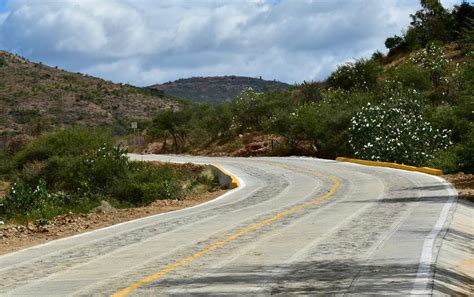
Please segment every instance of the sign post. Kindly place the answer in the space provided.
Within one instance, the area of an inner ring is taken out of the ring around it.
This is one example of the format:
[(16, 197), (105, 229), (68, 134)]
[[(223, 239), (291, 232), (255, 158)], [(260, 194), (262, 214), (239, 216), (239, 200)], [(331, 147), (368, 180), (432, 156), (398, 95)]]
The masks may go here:
[(138, 133), (137, 131), (138, 127), (138, 123), (136, 122), (131, 122), (131, 129), (133, 130), (132, 135), (132, 144), (135, 145), (137, 144), (138, 140), (137, 133)]

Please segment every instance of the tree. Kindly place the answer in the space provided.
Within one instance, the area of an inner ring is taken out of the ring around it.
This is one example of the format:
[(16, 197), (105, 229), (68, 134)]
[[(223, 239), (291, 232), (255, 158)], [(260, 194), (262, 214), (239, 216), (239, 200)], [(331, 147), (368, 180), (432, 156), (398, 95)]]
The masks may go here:
[(182, 147), (180, 147), (184, 144), (187, 131), (185, 125), (189, 120), (189, 114), (186, 109), (179, 111), (175, 111), (168, 109), (158, 113), (153, 119), (152, 124), (149, 130), (149, 134), (155, 137), (165, 137), (165, 146), (167, 136), (170, 135), (173, 139), (175, 153), (178, 153)]
[(325, 86), (325, 82), (308, 82), (304, 81), (301, 85), (296, 85), (296, 87), (291, 93), (292, 101), (295, 103), (299, 103), (316, 102), (321, 100), (321, 91)]
[(404, 42), (403, 38), (397, 35), (392, 36), (394, 37), (390, 37), (386, 39), (385, 44), (386, 48), (392, 50), (392, 49), (400, 47), (403, 43)]
[(453, 37), (451, 33), (452, 23), (451, 15), (443, 7), (439, 0), (421, 0), (422, 9), (411, 15), (412, 20), (411, 23), (411, 28), (417, 35), (422, 46), (424, 46), (428, 43), (435, 40), (444, 41), (451, 41)]

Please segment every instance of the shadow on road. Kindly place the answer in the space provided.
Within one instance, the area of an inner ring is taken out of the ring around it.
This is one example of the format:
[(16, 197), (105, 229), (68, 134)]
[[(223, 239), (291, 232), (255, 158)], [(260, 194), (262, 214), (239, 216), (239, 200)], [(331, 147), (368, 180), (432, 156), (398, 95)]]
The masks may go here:
[[(246, 292), (246, 288), (263, 287), (262, 293), (266, 294), (299, 295), (319, 295), (353, 293), (358, 294), (394, 294), (401, 295), (411, 292), (418, 267), (418, 264), (380, 265), (364, 264), (349, 260), (329, 260), (313, 262), (302, 262), (289, 266), (236, 266), (218, 270), (199, 271), (200, 277), (189, 275), (183, 279), (167, 279), (145, 286), (149, 288), (164, 288), (184, 290), (193, 295), (221, 295), (241, 293)], [(443, 269), (436, 269), (437, 281), (428, 285), (438, 294), (459, 295), (468, 291), (472, 281), (469, 277), (456, 272)]]
[(381, 203), (400, 203), (419, 202), (442, 203), (446, 203), (449, 198), (449, 196), (443, 195), (439, 196), (435, 196), (413, 197), (403, 197), (387, 198), (375, 199), (355, 200), (345, 201), (342, 203), (370, 203), (374, 202)]

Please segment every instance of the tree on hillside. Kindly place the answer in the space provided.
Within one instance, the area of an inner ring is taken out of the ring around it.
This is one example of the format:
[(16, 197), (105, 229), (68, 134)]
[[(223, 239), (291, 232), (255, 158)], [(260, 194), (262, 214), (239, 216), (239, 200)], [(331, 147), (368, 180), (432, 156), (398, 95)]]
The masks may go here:
[(424, 47), (428, 44), (434, 41), (449, 42), (465, 39), (466, 31), (468, 31), (472, 24), (471, 20), (474, 18), (474, 6), (468, 2), (464, 1), (459, 5), (454, 6), (453, 10), (448, 10), (443, 7), (439, 0), (420, 0), (422, 9), (411, 15), (412, 20), (410, 26), (406, 31), (402, 37), (397, 35), (387, 38), (384, 45), (389, 49), (391, 54), (402, 51), (411, 51), (420, 47)]
[(186, 133), (186, 129), (185, 125), (189, 119), (189, 114), (185, 111), (174, 111), (170, 109), (159, 112), (153, 119), (152, 124), (149, 130), (150, 135), (157, 137), (163, 137), (165, 140), (165, 147), (166, 145), (166, 137), (171, 136), (173, 140), (174, 149), (177, 154), (180, 150), (183, 143), (184, 144)]
[(450, 28), (451, 26), (451, 20), (450, 15), (447, 10), (445, 10), (439, 0), (421, 0), (422, 9), (411, 15), (412, 20), (411, 23), (411, 27), (417, 35), (422, 47), (432, 40), (448, 41), (452, 39)]

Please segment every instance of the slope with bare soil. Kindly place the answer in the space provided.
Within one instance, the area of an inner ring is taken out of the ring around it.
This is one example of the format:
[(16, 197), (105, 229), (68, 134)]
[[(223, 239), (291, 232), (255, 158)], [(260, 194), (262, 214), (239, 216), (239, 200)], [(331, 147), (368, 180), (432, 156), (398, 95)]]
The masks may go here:
[[(124, 128), (123, 122), (138, 118), (148, 118), (159, 110), (174, 107), (177, 103), (165, 97), (161, 93), (128, 85), (114, 83), (79, 73), (69, 72), (39, 63), (33, 63), (22, 57), (0, 50), (0, 133), (11, 132), (36, 134), (47, 128), (67, 126), (74, 124), (99, 125), (115, 125), (117, 129)], [(122, 122), (122, 126), (116, 124)]]

